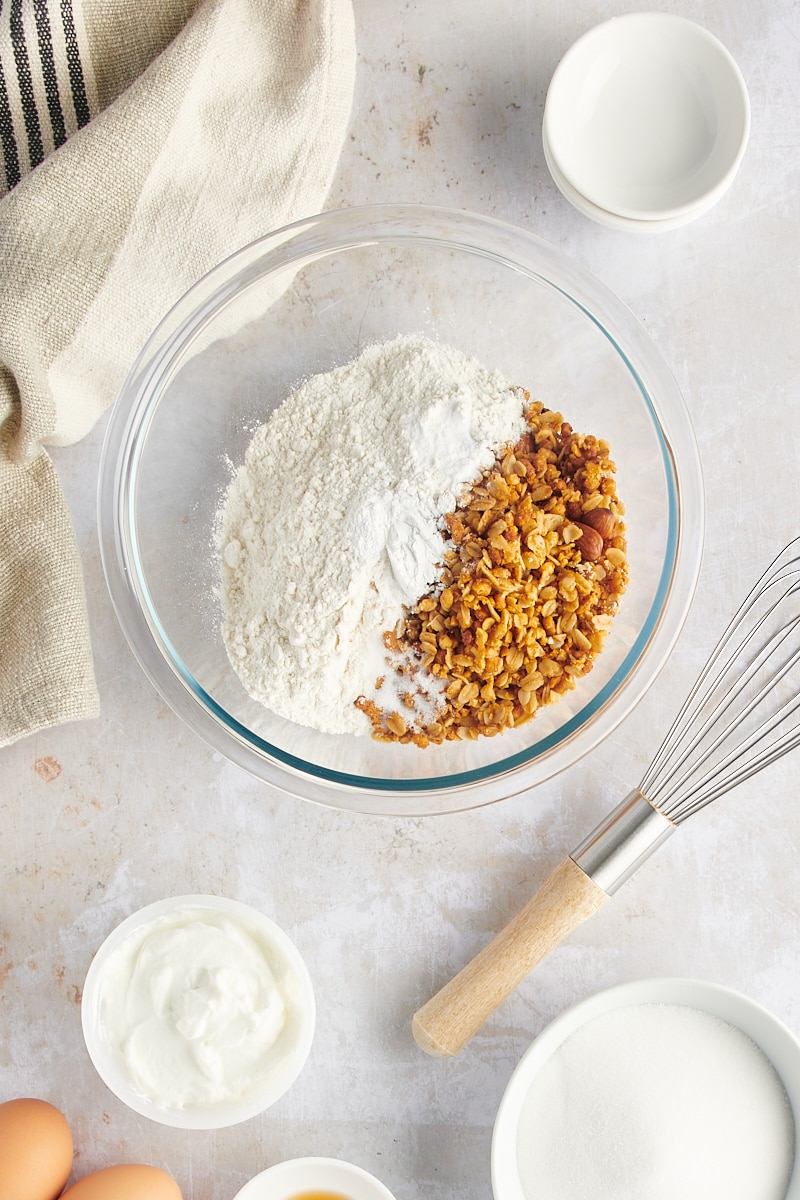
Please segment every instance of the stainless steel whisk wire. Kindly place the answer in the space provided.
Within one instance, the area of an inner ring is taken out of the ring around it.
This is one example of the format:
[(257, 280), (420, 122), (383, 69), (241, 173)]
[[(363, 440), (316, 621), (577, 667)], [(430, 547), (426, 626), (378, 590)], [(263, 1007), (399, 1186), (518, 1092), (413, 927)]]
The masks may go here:
[[(779, 694), (780, 685), (800, 666), (800, 539), (796, 539), (782, 551), (754, 585), (717, 643), (642, 780), (639, 791), (676, 825), (800, 744), (800, 720), (785, 726), (800, 710), (800, 674), (794, 686)], [(777, 706), (743, 736), (741, 732), (751, 716), (760, 713), (774, 695)], [(781, 650), (788, 651), (787, 658), (780, 660)]]
[(639, 785), (571, 854), (572, 859), (608, 896), (614, 893), (682, 822), (800, 744), (800, 536), (786, 546), (755, 582), (712, 651)]

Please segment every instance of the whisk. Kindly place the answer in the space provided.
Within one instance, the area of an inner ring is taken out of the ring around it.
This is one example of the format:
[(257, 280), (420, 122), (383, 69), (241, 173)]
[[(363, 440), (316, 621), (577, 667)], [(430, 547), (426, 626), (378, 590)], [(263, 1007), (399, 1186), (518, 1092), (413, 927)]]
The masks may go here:
[(800, 744), (800, 541), (798, 537), (782, 550), (752, 588), (710, 656), (638, 788), (634, 789), (553, 872), (521, 912), (456, 976), (413, 1016), (413, 1033), (418, 1045), (432, 1056), (455, 1055), (537, 963), (567, 935), (596, 911), (685, 820)]

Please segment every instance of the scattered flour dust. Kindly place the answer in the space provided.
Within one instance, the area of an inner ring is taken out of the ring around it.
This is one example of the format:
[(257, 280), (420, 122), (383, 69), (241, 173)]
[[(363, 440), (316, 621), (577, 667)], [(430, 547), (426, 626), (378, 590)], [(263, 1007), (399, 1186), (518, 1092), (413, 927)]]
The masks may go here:
[(458, 351), (418, 335), (406, 335), (367, 347), (357, 359), (330, 372), (311, 377), (259, 427), (230, 486), (219, 516), (218, 540), (223, 562), (224, 638), (229, 656), (248, 693), (281, 717), (329, 733), (369, 734), (369, 720), (353, 703), (360, 695), (375, 696), (376, 678), (389, 674), (382, 637), (435, 582), (445, 547), (442, 520), (481, 473), (493, 465), (498, 448), (516, 441), (525, 429), (523, 390)]

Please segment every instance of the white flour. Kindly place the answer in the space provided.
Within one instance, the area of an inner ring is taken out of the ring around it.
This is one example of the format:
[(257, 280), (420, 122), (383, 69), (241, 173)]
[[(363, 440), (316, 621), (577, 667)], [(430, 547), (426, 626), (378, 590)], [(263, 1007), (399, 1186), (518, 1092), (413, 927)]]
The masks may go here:
[(353, 705), (358, 695), (374, 695), (375, 679), (387, 671), (382, 637), (435, 582), (444, 549), (441, 520), (480, 473), (493, 465), (497, 448), (516, 441), (525, 428), (522, 390), (452, 348), (412, 334), (368, 347), (354, 362), (308, 380), (257, 430), (228, 492), (220, 519), (220, 546), (223, 555), (224, 637), (229, 656), (249, 694), (286, 719), (330, 733), (369, 733), (368, 719)]

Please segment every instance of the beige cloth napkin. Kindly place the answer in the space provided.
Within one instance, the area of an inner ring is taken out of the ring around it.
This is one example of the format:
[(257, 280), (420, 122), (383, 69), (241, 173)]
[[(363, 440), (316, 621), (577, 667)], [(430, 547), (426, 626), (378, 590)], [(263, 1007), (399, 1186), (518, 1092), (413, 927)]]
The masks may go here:
[(354, 84), (355, 50), (351, 0), (162, 0), (142, 4), (89, 0), (13, 0), (0, 10), (0, 747), (48, 725), (96, 715), (98, 708), (80, 562), (69, 515), (46, 445), (70, 444), (85, 435), (115, 396), (140, 347), (165, 311), (207, 268), (256, 237), (323, 208), (347, 128)]

